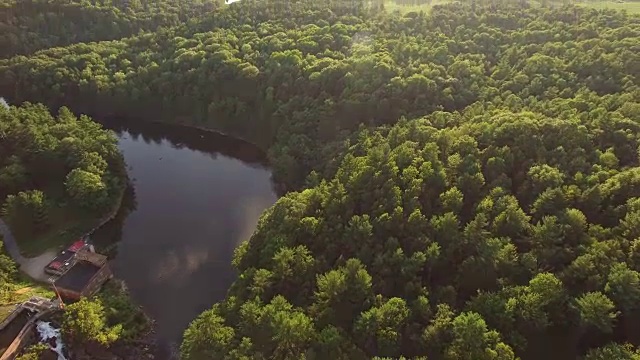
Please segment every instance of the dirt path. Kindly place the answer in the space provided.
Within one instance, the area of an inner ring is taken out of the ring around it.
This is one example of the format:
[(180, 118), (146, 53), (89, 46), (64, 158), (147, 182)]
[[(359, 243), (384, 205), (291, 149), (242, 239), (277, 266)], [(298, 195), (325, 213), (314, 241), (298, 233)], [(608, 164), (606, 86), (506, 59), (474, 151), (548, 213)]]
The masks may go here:
[(55, 250), (50, 250), (34, 258), (27, 258), (21, 255), (17, 244), (14, 237), (10, 231), (8, 226), (0, 218), (0, 234), (2, 234), (4, 242), (4, 247), (6, 251), (20, 267), (20, 270), (28, 275), (35, 280), (44, 282), (48, 281), (49, 276), (44, 273), (44, 268), (49, 262), (55, 258), (57, 254)]
[(44, 253), (36, 257), (32, 258), (24, 258), (24, 263), (20, 264), (20, 270), (36, 280), (41, 281), (47, 282), (49, 277), (44, 271), (45, 266), (51, 262), (57, 255), (57, 252), (54, 250), (49, 250)]

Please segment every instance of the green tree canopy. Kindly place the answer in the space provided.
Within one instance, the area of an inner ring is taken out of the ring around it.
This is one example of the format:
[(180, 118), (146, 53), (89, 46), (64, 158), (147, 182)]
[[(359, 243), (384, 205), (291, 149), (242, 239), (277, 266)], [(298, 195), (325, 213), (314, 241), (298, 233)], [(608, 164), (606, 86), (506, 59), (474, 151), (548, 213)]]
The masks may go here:
[[(286, 195), (264, 214), (253, 237), (238, 250), (234, 262), (241, 274), (226, 299), (215, 307), (217, 324), (233, 329), (231, 344), (254, 344), (246, 350), (257, 357), (279, 357), (278, 345), (257, 345), (277, 336), (276, 329), (247, 320), (267, 311), (275, 301), (292, 306), (290, 312), (311, 318), (309, 339), (318, 339), (319, 344), (298, 342), (297, 353), (313, 358), (326, 353), (330, 338), (334, 340), (333, 357), (355, 359), (385, 356), (392, 358), (422, 356), (438, 359), (523, 359), (536, 343), (562, 328), (567, 336), (564, 341), (568, 351), (576, 351), (576, 340), (588, 333), (609, 334), (617, 328), (621, 314), (631, 315), (636, 294), (637, 266), (626, 253), (636, 237), (631, 220), (639, 194), (633, 185), (637, 176), (637, 156), (605, 168), (598, 165), (602, 153), (610, 147), (600, 121), (585, 122), (576, 117), (562, 119), (528, 111), (489, 110), (479, 115), (472, 108), (460, 113), (439, 113), (373, 130), (363, 129), (351, 137), (337, 167), (328, 169), (315, 186)], [(286, 275), (285, 257), (299, 269), (296, 287), (281, 286), (275, 279)], [(185, 345), (207, 347), (196, 334), (204, 324), (194, 323), (185, 335)], [(616, 140), (616, 148), (638, 148), (640, 138), (634, 135)], [(618, 125), (635, 135), (637, 124), (618, 117)], [(509, 161), (494, 167), (496, 154)], [(292, 249), (301, 249), (297, 261)], [(247, 290), (259, 285), (259, 293)], [(311, 268), (317, 279), (308, 275)]]
[[(0, 189), (1, 215), (11, 226), (13, 232), (20, 242), (25, 242), (26, 248), (39, 237), (54, 236), (62, 241), (70, 241), (67, 237), (74, 236), (95, 226), (95, 218), (104, 216), (104, 212), (111, 211), (122, 195), (127, 180), (122, 157), (118, 149), (114, 134), (106, 130), (86, 116), (75, 117), (68, 108), (61, 108), (56, 116), (52, 116), (45, 105), (26, 103), (18, 107), (0, 108)], [(67, 222), (65, 218), (77, 219), (77, 222)]]
[(65, 307), (64, 318), (62, 326), (68, 339), (75, 343), (94, 342), (104, 345), (110, 344), (117, 340), (122, 330), (122, 325), (111, 327), (108, 326), (104, 308), (102, 304), (99, 300), (89, 300), (84, 298), (79, 301)]

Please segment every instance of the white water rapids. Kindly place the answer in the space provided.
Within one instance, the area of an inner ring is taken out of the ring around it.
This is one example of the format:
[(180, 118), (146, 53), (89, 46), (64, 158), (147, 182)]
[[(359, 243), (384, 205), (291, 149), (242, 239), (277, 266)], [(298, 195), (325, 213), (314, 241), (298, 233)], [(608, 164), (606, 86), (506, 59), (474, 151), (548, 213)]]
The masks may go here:
[(7, 109), (9, 109), (9, 105), (3, 97), (0, 97), (0, 106), (2, 106), (6, 108)]
[(48, 344), (50, 339), (55, 339), (56, 344), (55, 348), (50, 345), (50, 349), (58, 355), (58, 360), (67, 360), (63, 352), (64, 345), (61, 338), (60, 330), (53, 327), (50, 322), (38, 321), (36, 327), (42, 341)]

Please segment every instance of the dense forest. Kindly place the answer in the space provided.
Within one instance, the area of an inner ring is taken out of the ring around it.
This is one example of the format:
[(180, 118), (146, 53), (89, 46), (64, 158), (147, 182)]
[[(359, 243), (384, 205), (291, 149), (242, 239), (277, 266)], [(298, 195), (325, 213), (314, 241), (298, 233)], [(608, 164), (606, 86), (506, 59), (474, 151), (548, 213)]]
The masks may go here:
[(114, 134), (105, 130), (97, 123), (85, 116), (76, 117), (66, 108), (61, 108), (57, 116), (53, 116), (44, 105), (26, 103), (19, 107), (0, 107), (0, 200), (2, 218), (10, 224), (14, 234), (21, 243), (21, 250), (37, 249), (42, 241), (47, 246), (51, 245), (46, 239), (54, 238), (58, 241), (66, 241), (90, 229), (119, 203), (126, 185), (126, 175), (123, 158), (118, 150)]
[(322, 2), (300, 1), (292, 2), (244, 0), (182, 27), (120, 40), (49, 49), (29, 58), (21, 57), (0, 61), (0, 92), (14, 101), (37, 100), (52, 106), (70, 105), (74, 110), (98, 114), (112, 113), (210, 127), (245, 138), (269, 148), (277, 181), (298, 190), (311, 170), (322, 168), (329, 155), (318, 148), (333, 152), (332, 146), (363, 123), (372, 126), (392, 123), (402, 116), (413, 118), (436, 110), (457, 111), (477, 102), (536, 108), (548, 107), (546, 101), (611, 95), (621, 104), (639, 80), (638, 17), (619, 12), (574, 7), (552, 8), (532, 8), (506, 4), (496, 8), (458, 4), (434, 7), (430, 13), (388, 14), (365, 2)]
[(0, 53), (0, 58), (5, 58), (20, 54), (30, 54), (38, 50), (75, 43), (117, 39), (137, 34), (142, 31), (153, 31), (159, 28), (173, 26), (186, 22), (198, 14), (215, 9), (220, 2), (213, 0), (55, 0), (0, 0)]
[[(640, 172), (637, 166), (640, 126), (618, 112), (584, 122), (574, 115), (563, 120), (527, 111), (471, 109), (459, 114), (437, 112), (423, 119), (402, 122), (392, 127), (358, 132), (333, 176), (303, 191), (288, 194), (264, 214), (253, 238), (238, 249), (234, 263), (242, 273), (225, 300), (197, 319), (186, 333), (182, 351), (186, 359), (240, 358), (283, 359), (303, 354), (310, 359), (366, 359), (376, 356), (425, 356), (429, 359), (575, 359), (586, 346), (614, 341), (637, 343), (640, 304), (639, 221)], [(620, 344), (589, 351), (586, 359), (614, 359), (597, 355), (611, 348), (620, 353), (633, 353)]]
[[(536, 6), (523, 1), (463, 2), (433, 6), (430, 12), (389, 12), (382, 1), (245, 0), (205, 12), (177, 26), (131, 35), (95, 36), (109, 41), (86, 43), (74, 39), (50, 40), (39, 47), (71, 44), (0, 60), (0, 92), (12, 102), (33, 101), (95, 115), (180, 123), (215, 129), (254, 141), (268, 151), (276, 181), (289, 192), (262, 216), (255, 234), (237, 249), (234, 263), (240, 274), (225, 299), (197, 318), (186, 331), (181, 349), (183, 359), (377, 359), (403, 357), (421, 359), (568, 359), (599, 360), (640, 358), (640, 159), (640, 17), (626, 12), (567, 6)], [(102, 326), (99, 334), (106, 337), (114, 328)]]

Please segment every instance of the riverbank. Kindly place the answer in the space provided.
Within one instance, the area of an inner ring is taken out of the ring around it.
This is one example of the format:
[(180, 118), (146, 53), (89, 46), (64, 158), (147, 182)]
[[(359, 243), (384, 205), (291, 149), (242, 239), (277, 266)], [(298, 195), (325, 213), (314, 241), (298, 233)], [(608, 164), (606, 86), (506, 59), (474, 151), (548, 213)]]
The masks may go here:
[(117, 214), (120, 208), (126, 187), (126, 183), (130, 180), (126, 177), (123, 179), (124, 183), (118, 190), (115, 201), (105, 213), (107, 215), (103, 215), (98, 218), (90, 216), (81, 219), (74, 223), (64, 223), (60, 226), (52, 226), (51, 230), (43, 234), (33, 237), (27, 241), (13, 236), (18, 245), (20, 255), (25, 260), (39, 257), (44, 254), (51, 251), (56, 254), (72, 242), (80, 238), (86, 237), (105, 224), (113, 219)]
[[(111, 123), (104, 126), (115, 131), (119, 138), (119, 147), (125, 157), (134, 191), (135, 208), (124, 219), (118, 218), (110, 229), (112, 237), (121, 237), (111, 264), (115, 276), (125, 281), (133, 298), (155, 321), (157, 334), (160, 339), (163, 359), (179, 346), (183, 332), (195, 316), (225, 295), (235, 276), (231, 261), (236, 245), (250, 237), (262, 211), (272, 205), (277, 199), (272, 187), (271, 178), (264, 153), (246, 142), (223, 136), (213, 131), (202, 131), (191, 127), (174, 124), (120, 121), (121, 126)], [(210, 274), (217, 274), (213, 282)]]
[(122, 280), (114, 278), (105, 284), (101, 292), (95, 295), (94, 300), (99, 301), (107, 311), (106, 315), (108, 324), (119, 324), (123, 327), (118, 340), (107, 347), (96, 344), (95, 346), (72, 349), (74, 355), (73, 359), (85, 360), (104, 359), (124, 360), (133, 359), (149, 359), (168, 360), (155, 355), (160, 352), (160, 343), (156, 331), (155, 321), (146, 313), (142, 307), (134, 303), (126, 283)]
[[(63, 237), (55, 241), (44, 241), (36, 239), (32, 241), (38, 245), (30, 247), (30, 251), (24, 251), (6, 222), (0, 218), (0, 234), (3, 239), (5, 251), (19, 267), (19, 270), (34, 280), (38, 282), (46, 283), (49, 276), (44, 273), (44, 267), (57, 256), (61, 246), (69, 245), (72, 240), (90, 235), (96, 230), (111, 220), (117, 215), (122, 203), (126, 187), (125, 185), (119, 192), (117, 200), (107, 213), (98, 223), (91, 228), (76, 235), (76, 234)], [(33, 249), (41, 250), (37, 255), (29, 257), (28, 255), (38, 251)]]
[(178, 117), (175, 122), (152, 120), (139, 120), (142, 121), (147, 122), (150, 124), (167, 124), (186, 127), (212, 133), (217, 135), (226, 137), (237, 141), (239, 140), (256, 147), (267, 153), (272, 142), (270, 141), (255, 141), (258, 139), (251, 139), (246, 136), (242, 134), (227, 132), (221, 130), (213, 126), (212, 127), (208, 127), (195, 124), (192, 120), (184, 120), (184, 117)]
[[(158, 124), (175, 126), (179, 126), (200, 131), (206, 132), (227, 138), (234, 141), (242, 141), (249, 145), (253, 146), (265, 153), (265, 166), (269, 167), (271, 163), (271, 160), (268, 155), (272, 143), (269, 141), (262, 144), (258, 142), (249, 139), (245, 137), (234, 134), (228, 133), (212, 128), (195, 125), (191, 122), (181, 123), (175, 123), (160, 121), (151, 121), (139, 120), (151, 124)], [(280, 198), (285, 195), (287, 191), (286, 185), (278, 182), (272, 177), (273, 185), (275, 191)]]
[[(112, 358), (136, 359), (140, 353), (144, 357), (164, 360), (175, 358), (185, 329), (198, 314), (223, 298), (236, 276), (231, 261), (236, 245), (250, 237), (261, 213), (278, 199), (273, 189), (266, 153), (255, 144), (212, 129), (165, 122), (125, 121), (125, 125), (115, 129), (119, 150), (125, 157), (126, 167), (133, 191), (133, 199), (123, 198), (119, 209), (126, 209), (111, 222), (105, 218), (106, 224), (92, 236), (92, 241), (101, 237), (100, 253), (104, 250), (103, 244), (110, 245), (111, 264), (116, 277), (123, 280), (131, 289), (131, 302), (142, 307), (149, 318), (154, 318), (152, 331), (130, 343), (114, 344), (112, 349), (99, 351), (112, 352)], [(103, 128), (114, 130), (102, 120)], [(211, 273), (217, 274), (215, 281), (211, 282)]]
[(119, 360), (143, 359), (154, 360), (174, 360), (174, 358), (168, 357), (164, 357), (164, 355), (157, 355), (163, 353), (158, 346), (154, 331), (151, 331), (139, 339), (130, 343), (118, 343), (114, 344), (108, 348), (100, 347), (96, 347), (70, 348), (75, 360), (94, 360), (98, 359)]
[[(214, 148), (222, 153), (223, 155), (241, 159), (248, 162), (257, 163), (266, 168), (271, 168), (271, 160), (268, 155), (270, 143), (261, 143), (242, 136), (237, 136), (232, 133), (226, 133), (211, 127), (196, 125), (192, 122), (180, 120), (174, 122), (159, 120), (135, 119), (118, 116), (111, 115), (102, 117), (100, 121), (96, 120), (105, 127), (113, 130), (117, 128), (135, 132), (139, 131), (146, 137), (153, 137), (154, 133), (150, 128), (158, 128), (157, 133), (162, 135), (157, 138), (163, 138), (178, 143), (189, 143), (189, 147), (198, 150), (209, 152)], [(186, 134), (187, 140), (183, 139), (183, 132), (202, 132), (216, 137), (214, 141), (206, 142), (206, 136), (200, 137), (202, 144), (198, 145), (194, 138), (193, 134)], [(277, 181), (272, 175), (271, 179), (275, 193), (280, 197), (285, 195), (288, 190), (286, 184)], [(182, 129), (170, 135), (165, 129)], [(220, 149), (241, 149), (241, 151), (220, 151)], [(247, 151), (249, 147), (254, 150)]]
[[(61, 329), (62, 348), (68, 360), (94, 360), (98, 359), (111, 360), (146, 359), (167, 360), (154, 354), (158, 353), (154, 328), (151, 320), (146, 317), (141, 309), (135, 308), (136, 314), (140, 314), (145, 321), (145, 330), (140, 332), (133, 338), (123, 338), (118, 340), (106, 347), (95, 341), (74, 341), (68, 328), (65, 332), (65, 315), (63, 311), (49, 311), (41, 316), (41, 320), (52, 325), (52, 329)], [(120, 288), (111, 284), (109, 290), (103, 292), (94, 299), (100, 301), (107, 310), (108, 321), (114, 321), (113, 314), (127, 312), (122, 302), (113, 302), (113, 289)], [(26, 337), (18, 347), (12, 350), (17, 354), (23, 354), (32, 346), (40, 343), (38, 337), (31, 334), (25, 334)], [(55, 358), (49, 351), (45, 350), (44, 359)], [(123, 289), (116, 297), (129, 299)], [(124, 329), (132, 324), (121, 324)], [(131, 304), (127, 300), (124, 304)], [(119, 283), (116, 279), (115, 283)]]

